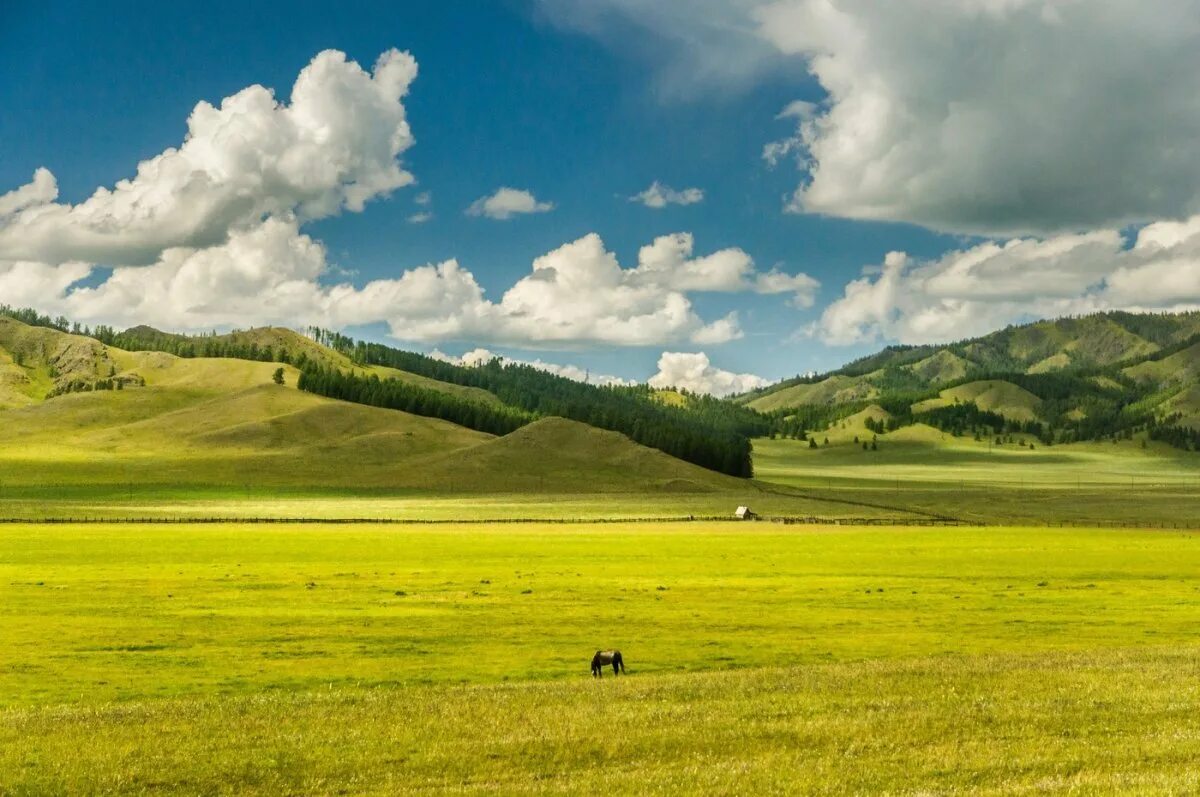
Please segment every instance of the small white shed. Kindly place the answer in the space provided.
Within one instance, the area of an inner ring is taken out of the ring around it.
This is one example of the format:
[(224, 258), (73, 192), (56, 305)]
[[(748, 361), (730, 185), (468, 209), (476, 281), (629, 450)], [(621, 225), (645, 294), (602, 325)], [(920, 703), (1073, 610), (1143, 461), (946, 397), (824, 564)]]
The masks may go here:
[(750, 520), (756, 517), (755, 513), (747, 506), (738, 506), (734, 516), (740, 520)]

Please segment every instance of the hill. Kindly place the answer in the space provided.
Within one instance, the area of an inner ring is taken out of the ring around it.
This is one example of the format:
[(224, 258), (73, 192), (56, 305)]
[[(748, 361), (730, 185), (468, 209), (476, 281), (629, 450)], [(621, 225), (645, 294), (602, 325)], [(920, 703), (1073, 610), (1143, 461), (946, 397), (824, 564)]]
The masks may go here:
[(43, 400), (49, 396), (69, 391), (73, 385), (99, 381), (114, 375), (117, 367), (107, 348), (95, 339), (27, 325), (0, 315), (0, 408), (24, 406)]
[(983, 380), (968, 383), (941, 391), (938, 398), (930, 399), (914, 404), (912, 408), (915, 413), (925, 412), (959, 403), (973, 403), (981, 410), (995, 413), (1010, 419), (1021, 421), (1034, 421), (1037, 417), (1037, 413), (1042, 401), (1038, 396), (1019, 386), (1002, 380)]
[(1148, 315), (1114, 312), (1010, 327), (983, 337), (940, 346), (893, 346), (824, 375), (796, 378), (734, 399), (740, 405), (772, 416), (776, 432), (793, 437), (824, 432), (873, 403), (892, 415), (880, 429), (891, 431), (918, 422), (958, 434), (969, 432), (981, 437), (1016, 433), (1031, 434), (1046, 444), (1079, 440), (1131, 439), (1139, 435), (1187, 449), (1200, 448), (1200, 415), (1195, 409), (1200, 389), (1200, 312)]
[(549, 489), (573, 492), (630, 492), (662, 490), (684, 492), (745, 489), (745, 482), (692, 465), (653, 449), (636, 444), (623, 435), (561, 418), (544, 418), (502, 437), (497, 437), (462, 451), (444, 453), (423, 462), (419, 472), (414, 474), (413, 486), (436, 486), (452, 490), (499, 492), (543, 492)]
[[(0, 317), (0, 358), (5, 388), (0, 431), (0, 457), (7, 485), (139, 485), (293, 487), (448, 490), (474, 492), (521, 490), (604, 492), (702, 491), (744, 488), (745, 483), (685, 462), (616, 433), (557, 418), (544, 418), (501, 438), (437, 418), (428, 406), (417, 414), (344, 401), (297, 389), (308, 367), (375, 385), (400, 384), (419, 398), (440, 394), (459, 407), (519, 412), (482, 387), (451, 383), (381, 365), (355, 363), (345, 355), (288, 330), (268, 329), (195, 339), (141, 328), (109, 337), (182, 350), (186, 357), (162, 351), (128, 351), (86, 336)], [(677, 411), (702, 416), (711, 399), (680, 400)], [(284, 385), (274, 384), (273, 373), (282, 367)], [(657, 407), (659, 403), (648, 395), (644, 404)]]

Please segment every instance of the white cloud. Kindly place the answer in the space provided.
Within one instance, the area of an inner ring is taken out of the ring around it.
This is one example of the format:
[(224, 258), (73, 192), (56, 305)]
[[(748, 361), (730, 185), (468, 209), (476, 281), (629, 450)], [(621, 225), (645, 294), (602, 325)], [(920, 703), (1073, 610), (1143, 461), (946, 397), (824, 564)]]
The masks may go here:
[(54, 201), (58, 194), (57, 182), (54, 176), (48, 169), (41, 167), (36, 170), (30, 183), (21, 186), (0, 196), (0, 221), (4, 217), (14, 214), (31, 206), (45, 205)]
[[(735, 313), (712, 321), (699, 316), (689, 297), (694, 292), (789, 294), (794, 304), (810, 303), (817, 283), (804, 275), (757, 271), (748, 254), (734, 247), (697, 257), (691, 234), (663, 236), (641, 250), (636, 267), (624, 269), (597, 234), (587, 235), (535, 259), (531, 271), (496, 299), (488, 298), (472, 273), (453, 260), (414, 268), (359, 286), (346, 281), (353, 274), (329, 263), (324, 246), (302, 231), (308, 221), (345, 210), (358, 212), (366, 201), (414, 181), (398, 164), (398, 157), (413, 141), (401, 102), (418, 68), (410, 56), (393, 50), (382, 55), (370, 75), (334, 50), (321, 53), (299, 74), (289, 104), (278, 104), (269, 90), (255, 85), (226, 99), (218, 109), (201, 102), (189, 117), (189, 133), (182, 145), (140, 164), (136, 176), (75, 205), (59, 203), (53, 174), (39, 169), (30, 183), (0, 196), (0, 298), (86, 322), (124, 326), (143, 323), (188, 330), (267, 324), (341, 326), (385, 322), (397, 339), (421, 342), (459, 340), (553, 348), (591, 343), (640, 346), (690, 342), (716, 345), (742, 336)], [(526, 192), (503, 189), (479, 205), (479, 212), (501, 219), (516, 212), (543, 212), (551, 207)], [(413, 224), (432, 218), (430, 195), (417, 195)]]
[(434, 214), (429, 211), (423, 211), (410, 215), (406, 220), (411, 224), (423, 224), (429, 222), (434, 218)]
[(643, 204), (646, 208), (661, 209), (673, 204), (684, 206), (696, 204), (702, 202), (705, 197), (703, 190), (694, 187), (681, 190), (676, 190), (655, 180), (651, 186), (642, 192), (629, 198), (629, 201)]
[[(269, 218), (255, 227), (233, 232), (224, 244), (203, 248), (175, 247), (150, 266), (120, 266), (95, 287), (70, 289), (93, 272), (93, 266), (76, 262), (59, 265), (0, 262), (0, 296), (85, 322), (124, 325), (147, 323), (174, 329), (205, 329), (266, 324), (344, 326), (386, 322), (396, 339), (419, 342), (472, 340), (515, 345), (556, 347), (592, 343), (639, 346), (684, 342), (720, 344), (742, 336), (735, 313), (709, 323), (697, 315), (687, 294), (699, 290), (728, 292), (761, 290), (760, 281), (778, 277), (777, 272), (755, 274), (752, 261), (739, 250), (725, 250), (693, 259), (691, 235), (671, 236), (645, 248), (639, 266), (625, 270), (596, 234), (589, 235), (535, 259), (531, 272), (511, 286), (496, 302), (487, 298), (472, 273), (453, 260), (403, 271), (398, 277), (371, 281), (362, 286), (322, 283), (336, 271), (328, 265), (324, 246), (301, 232), (297, 221)], [(803, 275), (785, 278), (803, 282)]]
[(432, 201), (432, 192), (426, 191), (416, 195), (414, 202), (419, 206), (425, 207), (430, 205)]
[(0, 203), (0, 260), (28, 260), (54, 264), (77, 260), (135, 265), (154, 263), (170, 248), (215, 246), (225, 243), (233, 232), (249, 228), (266, 216), (294, 216), (302, 221), (325, 217), (346, 209), (357, 212), (369, 200), (411, 183), (414, 178), (400, 167), (396, 158), (413, 143), (402, 100), (418, 71), (412, 56), (392, 49), (380, 56), (371, 74), (339, 53), (331, 50), (320, 53), (299, 73), (288, 104), (280, 104), (269, 89), (253, 85), (222, 101), (219, 109), (203, 101), (192, 110), (184, 143), (138, 165), (136, 176), (99, 190), (78, 205), (55, 203), (54, 177), (40, 169), (31, 185), (6, 195)]
[(811, 331), (830, 345), (868, 343), (882, 339), (910, 343), (941, 342), (982, 334), (1009, 324), (1041, 318), (1111, 309), (1168, 311), (1200, 307), (1200, 215), (1183, 222), (1164, 222), (1147, 226), (1139, 232), (1132, 246), (1117, 230), (983, 244), (927, 262), (916, 261), (900, 251), (889, 254), (879, 270), (847, 284), (842, 298), (831, 304)]
[(555, 207), (553, 203), (538, 201), (530, 191), (501, 187), (494, 194), (478, 199), (469, 206), (466, 213), (471, 216), (481, 216), (496, 220), (508, 220), (517, 215), (538, 214), (552, 211)]
[(768, 385), (769, 381), (753, 374), (738, 374), (714, 367), (705, 353), (686, 353), (664, 352), (658, 362), (658, 372), (647, 382), (650, 386), (658, 388), (678, 388), (701, 394), (708, 394), (720, 397), (745, 392)]
[(457, 357), (434, 350), (429, 356), (446, 362), (469, 367), (477, 367), (488, 363), (497, 358), (507, 363), (527, 366), (575, 381), (601, 386), (612, 385), (633, 386), (636, 382), (611, 375), (593, 373), (589, 370), (568, 364), (564, 365), (546, 362), (540, 359), (529, 361), (496, 354), (485, 348), (477, 348)]
[(1200, 59), (1193, 32), (1200, 21), (1200, 6), (1185, 0), (1164, 0), (1151, 14), (1125, 0), (964, 0), (952, 3), (918, 0), (881, 4), (856, 0), (835, 4), (822, 0), (777, 0), (754, 10), (761, 35), (785, 53), (802, 57), (828, 95), (826, 113), (800, 118), (796, 138), (809, 169), (790, 204), (791, 210), (866, 219), (906, 221), (941, 230), (989, 234), (1042, 233), (1134, 222), (1189, 213), (1200, 209), (1200, 165), (1195, 143), (1200, 127), (1200, 106), (1187, 100)]
[(815, 79), (825, 94), (819, 107), (792, 104), (783, 113), (797, 125), (793, 136), (767, 145), (763, 155), (772, 163), (793, 155), (802, 168), (801, 184), (788, 204), (790, 210), (852, 218), (909, 222), (939, 230), (1000, 236), (1053, 234), (1187, 216), (1200, 212), (1200, 107), (1194, 99), (1196, 76), (1200, 71), (1200, 5), (1191, 0), (1162, 0), (1150, 6), (1124, 0), (701, 0), (683, 4), (654, 0), (540, 0), (553, 19), (624, 49), (635, 47), (660, 53), (662, 79), (691, 81), (698, 92), (756, 81), (767, 71), (788, 70), (798, 81)]

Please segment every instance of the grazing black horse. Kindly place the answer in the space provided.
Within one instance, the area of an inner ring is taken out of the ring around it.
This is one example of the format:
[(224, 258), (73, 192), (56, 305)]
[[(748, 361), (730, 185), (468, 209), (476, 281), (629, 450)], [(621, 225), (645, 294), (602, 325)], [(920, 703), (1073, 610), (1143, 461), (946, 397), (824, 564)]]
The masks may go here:
[(591, 663), (591, 671), (593, 676), (597, 678), (602, 677), (603, 666), (611, 664), (614, 675), (624, 673), (625, 669), (621, 652), (616, 650), (610, 650), (608, 651), (597, 651), (594, 656)]

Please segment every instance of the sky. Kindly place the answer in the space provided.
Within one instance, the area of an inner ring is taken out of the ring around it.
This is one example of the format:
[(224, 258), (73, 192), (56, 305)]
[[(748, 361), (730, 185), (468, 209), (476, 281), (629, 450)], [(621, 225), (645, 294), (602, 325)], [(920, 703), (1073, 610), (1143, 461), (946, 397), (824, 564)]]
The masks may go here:
[(1160, 0), (1152, 16), (1130, 0), (676, 0), (460, 0), (341, 3), (75, 3), (11, 1), (0, 5), (0, 302), (117, 328), (143, 323), (178, 331), (317, 325), (469, 363), (498, 354), (594, 381), (645, 381), (726, 395), (800, 373), (827, 370), (885, 345), (951, 341), (1039, 318), (1112, 309), (1159, 311), (1196, 307), (1200, 300), (1200, 8), (1189, 0)]

